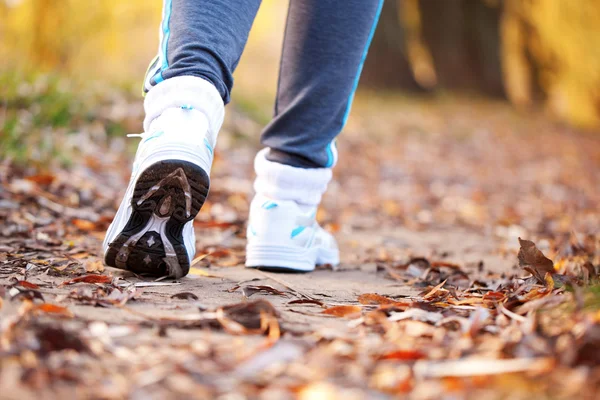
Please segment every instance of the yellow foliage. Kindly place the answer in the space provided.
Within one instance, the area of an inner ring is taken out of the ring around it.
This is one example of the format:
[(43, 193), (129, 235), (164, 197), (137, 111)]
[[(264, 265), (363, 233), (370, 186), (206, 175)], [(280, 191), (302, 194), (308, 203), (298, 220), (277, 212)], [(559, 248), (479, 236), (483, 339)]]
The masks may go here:
[(591, 127), (600, 125), (600, 49), (597, 44), (600, 43), (600, 3), (594, 0), (563, 1), (549, 0), (506, 0), (506, 9), (503, 20), (503, 55), (505, 75), (505, 82), (511, 100), (520, 105), (527, 104), (533, 101), (534, 80), (536, 80), (546, 98), (546, 106), (551, 113), (580, 126)]
[[(0, 0), (0, 68), (25, 72), (54, 71), (75, 79), (100, 80), (116, 83), (141, 81), (149, 61), (157, 51), (162, 2), (142, 0), (108, 0), (96, 1), (74, 0)], [(593, 0), (564, 1), (556, 0), (505, 0), (502, 27), (502, 55), (505, 84), (510, 100), (517, 105), (528, 105), (538, 101), (541, 94), (547, 108), (552, 114), (580, 126), (600, 126), (600, 12), (600, 2)], [(247, 48), (237, 72), (237, 91), (271, 96), (274, 92), (287, 2), (276, 0), (264, 0)], [(419, 29), (418, 4), (417, 0), (405, 0), (403, 21), (409, 33), (409, 57), (416, 76), (424, 86), (434, 86), (436, 78), (428, 50), (414, 33)]]
[(75, 75), (92, 79), (101, 77), (118, 82), (132, 77), (133, 73), (144, 70), (153, 54), (157, 49), (157, 31), (161, 13), (161, 2), (155, 1), (133, 0), (124, 1), (114, 0), (91, 1), (73, 0), (12, 0), (1, 8), (2, 25), (0, 29), (0, 55), (3, 60), (9, 60), (3, 67), (29, 72), (34, 71), (60, 71), (69, 76)]
[[(77, 0), (0, 0), (0, 56), (3, 61), (0, 68), (27, 72), (56, 72), (75, 79), (89, 81), (100, 80), (114, 83), (133, 82), (141, 84), (147, 66), (158, 50), (158, 33), (162, 10), (162, 1), (134, 0), (105, 0), (99, 1)], [(278, 59), (280, 54), (287, 3), (279, 0), (264, 0), (251, 33), (248, 46), (236, 73), (238, 79), (236, 90), (254, 94), (258, 90), (272, 97), (277, 81)], [(270, 78), (265, 82), (265, 75)]]

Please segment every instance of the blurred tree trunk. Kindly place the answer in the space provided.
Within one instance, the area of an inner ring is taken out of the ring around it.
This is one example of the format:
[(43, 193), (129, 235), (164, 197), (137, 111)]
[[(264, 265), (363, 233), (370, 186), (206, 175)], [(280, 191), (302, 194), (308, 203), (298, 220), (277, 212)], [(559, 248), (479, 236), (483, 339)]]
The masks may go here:
[(432, 55), (440, 87), (452, 89), (466, 89), (480, 91), (493, 96), (504, 96), (504, 92), (500, 59), (501, 49), (500, 24), (502, 13), (502, 1), (464, 0), (420, 0), (420, 9), (422, 21), (422, 33), (424, 40)]
[(361, 77), (361, 84), (368, 87), (379, 89), (390, 89), (417, 90), (421, 89), (414, 78), (408, 58), (406, 35), (401, 23), (401, 15), (400, 0), (386, 0), (384, 4), (378, 25), (373, 38)]
[(521, 0), (505, 0), (505, 6), (501, 24), (501, 32), (503, 39), (503, 52), (502, 63), (504, 71), (505, 85), (508, 98), (517, 106), (526, 107), (545, 102), (546, 97), (542, 83), (542, 70), (545, 69), (555, 72), (552, 65), (543, 65), (534, 55), (534, 47), (541, 42), (535, 27), (530, 21), (531, 7), (532, 3), (526, 3)]

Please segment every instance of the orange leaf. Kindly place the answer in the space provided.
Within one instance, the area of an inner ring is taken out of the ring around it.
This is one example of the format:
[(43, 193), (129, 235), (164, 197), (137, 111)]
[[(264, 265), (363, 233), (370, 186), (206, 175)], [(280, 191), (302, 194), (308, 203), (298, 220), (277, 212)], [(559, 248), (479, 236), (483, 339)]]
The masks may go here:
[(461, 269), (459, 265), (456, 264), (443, 261), (433, 261), (430, 263), (432, 267), (438, 267), (436, 268), (444, 267), (449, 268), (456, 269), (460, 270)]
[(79, 219), (75, 218), (77, 219), (72, 219), (71, 223), (72, 222), (74, 226), (83, 231), (93, 231), (97, 229), (97, 225), (93, 222), (87, 220)]
[(423, 299), (427, 299), (431, 297), (436, 293), (443, 287), (446, 282), (446, 280), (445, 280), (436, 286), (429, 292), (423, 296)]
[(41, 185), (49, 185), (55, 180), (55, 176), (48, 174), (37, 174), (39, 175), (34, 175), (26, 177), (24, 178), (27, 180), (35, 183)]
[(420, 351), (416, 350), (397, 350), (382, 355), (378, 358), (381, 360), (416, 360), (420, 359), (425, 358), (425, 354)]
[(500, 292), (491, 291), (484, 294), (483, 299), (485, 301), (499, 301), (503, 300), (506, 296), (505, 294)]
[(470, 298), (462, 299), (463, 300), (448, 299), (447, 303), (454, 305), (468, 305), (479, 304), (483, 303), (483, 299), (479, 297), (468, 297)]
[(16, 285), (29, 289), (39, 289), (39, 287), (38, 285), (24, 280), (19, 280), (21, 281), (17, 281), (15, 285)]
[(112, 276), (102, 275), (84, 275), (86, 276), (79, 277), (63, 282), (61, 286), (74, 284), (77, 283), (93, 283), (97, 284), (102, 283), (112, 283)]
[(74, 316), (72, 312), (65, 307), (47, 303), (37, 305), (33, 306), (31, 310), (33, 312), (40, 312), (49, 314), (65, 316), (66, 317), (71, 318)]
[(353, 305), (341, 305), (339, 306), (334, 306), (322, 311), (322, 314), (331, 315), (338, 317), (348, 317), (359, 316), (362, 310), (361, 307)]
[(361, 294), (358, 298), (359, 303), (366, 305), (380, 305), (397, 304), (395, 303), (401, 304), (405, 303), (400, 303), (390, 298), (373, 293), (367, 293), (365, 294)]

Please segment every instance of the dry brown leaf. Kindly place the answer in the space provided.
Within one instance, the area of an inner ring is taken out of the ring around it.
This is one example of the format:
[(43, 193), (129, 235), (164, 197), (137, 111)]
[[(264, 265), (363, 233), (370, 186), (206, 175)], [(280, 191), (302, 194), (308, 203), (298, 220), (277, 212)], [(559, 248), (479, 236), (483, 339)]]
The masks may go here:
[(399, 303), (394, 300), (384, 296), (374, 293), (367, 293), (365, 294), (361, 294), (358, 298), (359, 303), (366, 305), (385, 305)]
[(36, 175), (28, 176), (24, 178), (28, 181), (33, 182), (39, 185), (45, 186), (49, 185), (54, 182), (54, 180), (57, 178), (53, 175), (49, 174), (38, 174)]
[(260, 286), (247, 285), (242, 288), (242, 292), (245, 297), (250, 297), (254, 294), (261, 292), (261, 293), (265, 293), (282, 296), (286, 296), (286, 293), (276, 289), (274, 287), (267, 285), (258, 285)]
[(104, 271), (104, 265), (102, 261), (100, 260), (95, 260), (97, 261), (92, 261), (85, 264), (85, 269), (87, 273), (92, 273), (97, 272), (99, 273)]
[(241, 333), (259, 333), (262, 325), (261, 318), (261, 313), (270, 314), (277, 318), (277, 312), (273, 306), (266, 300), (256, 300), (247, 302), (239, 303), (222, 307), (217, 310), (217, 312), (222, 315), (219, 321), (226, 329), (231, 327), (231, 330), (236, 332), (240, 330), (239, 325), (245, 329)]
[(445, 280), (439, 284), (432, 289), (426, 294), (423, 297), (424, 300), (431, 298), (435, 294), (443, 287), (446, 282), (446, 280)]
[(321, 313), (323, 314), (330, 315), (338, 317), (345, 317), (352, 318), (360, 316), (362, 310), (361, 307), (354, 305), (341, 305), (339, 306), (335, 306), (328, 308)]
[(30, 311), (34, 313), (44, 313), (48, 314), (64, 316), (64, 317), (73, 318), (74, 314), (69, 310), (65, 307), (53, 304), (47, 303), (42, 303), (44, 304), (33, 305)]
[(406, 361), (417, 360), (425, 358), (427, 356), (422, 352), (415, 349), (409, 350), (398, 350), (386, 353), (378, 357), (379, 360), (397, 360)]
[(505, 299), (506, 298), (506, 294), (501, 292), (491, 291), (484, 294), (483, 299), (484, 302), (499, 302)]
[(470, 297), (465, 299), (457, 300), (450, 298), (446, 301), (452, 305), (468, 305), (479, 304), (483, 303), (483, 298), (479, 297)]
[(261, 330), (269, 335), (268, 336), (266, 346), (269, 347), (276, 343), (279, 339), (281, 335), (281, 332), (278, 320), (275, 316), (269, 312), (262, 311), (260, 312), (261, 324)]
[(93, 231), (98, 230), (98, 228), (97, 224), (91, 221), (87, 220), (75, 218), (71, 220), (72, 224), (80, 230), (83, 231)]
[(112, 283), (112, 276), (106, 275), (86, 275), (84, 276), (75, 278), (66, 281), (61, 284), (61, 286), (69, 285), (77, 283), (88, 283), (97, 284)]
[(324, 303), (318, 300), (314, 299), (297, 299), (289, 302), (286, 304), (311, 304), (318, 305), (322, 307), (324, 306)]
[(180, 292), (182, 293), (178, 293), (171, 296), (172, 299), (193, 300), (198, 300), (198, 297), (194, 294), (190, 292)]
[(39, 286), (36, 284), (29, 282), (25, 280), (19, 280), (13, 285), (16, 286), (20, 286), (27, 289), (39, 289)]
[(545, 273), (554, 273), (554, 266), (552, 261), (546, 257), (544, 255), (535, 245), (532, 241), (522, 239), (518, 238), (521, 247), (518, 254), (519, 265), (534, 275), (538, 279), (540, 283), (545, 283), (544, 279)]
[(41, 300), (43, 303), (45, 300), (43, 296), (39, 291), (31, 289), (27, 289), (27, 290), (20, 291), (12, 296), (10, 300), (30, 300), (32, 301), (36, 299)]
[(450, 263), (451, 262), (437, 261), (432, 261), (431, 263), (430, 261), (431, 267), (438, 268), (443, 267), (455, 269), (460, 270), (461, 268), (458, 264)]

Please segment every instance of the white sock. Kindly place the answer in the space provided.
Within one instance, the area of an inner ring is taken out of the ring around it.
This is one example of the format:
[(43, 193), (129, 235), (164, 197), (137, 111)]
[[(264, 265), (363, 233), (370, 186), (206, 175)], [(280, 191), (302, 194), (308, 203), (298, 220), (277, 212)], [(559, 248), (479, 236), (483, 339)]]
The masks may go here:
[(254, 185), (255, 191), (259, 194), (278, 200), (292, 200), (301, 205), (310, 206), (318, 206), (325, 191), (332, 177), (332, 170), (329, 168), (300, 168), (274, 162), (266, 159), (266, 153), (270, 150), (267, 148), (260, 151), (257, 155), (254, 163), (255, 171), (257, 175)]

